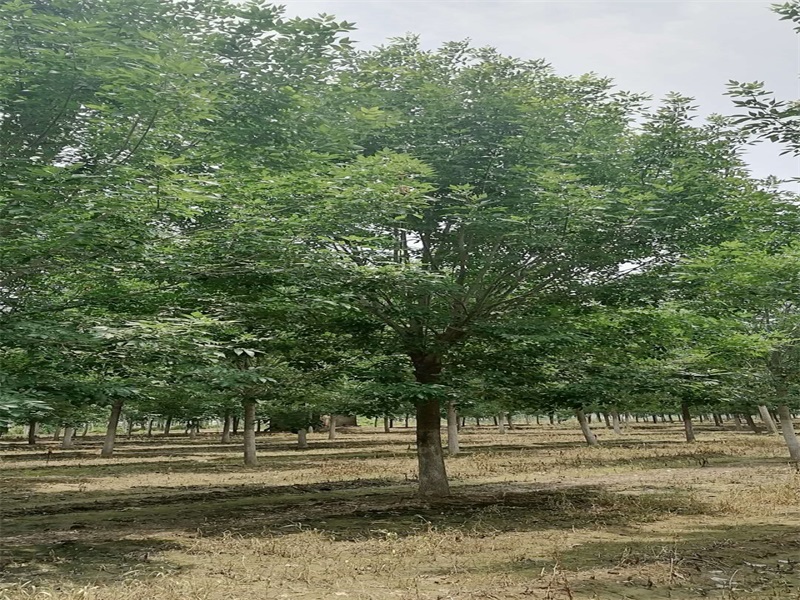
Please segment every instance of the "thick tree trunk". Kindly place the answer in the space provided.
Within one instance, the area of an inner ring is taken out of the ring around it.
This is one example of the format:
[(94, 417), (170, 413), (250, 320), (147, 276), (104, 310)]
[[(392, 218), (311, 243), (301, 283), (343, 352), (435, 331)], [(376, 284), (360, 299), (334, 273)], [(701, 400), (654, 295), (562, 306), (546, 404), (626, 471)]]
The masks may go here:
[(36, 439), (38, 426), (38, 422), (35, 420), (30, 420), (28, 425), (28, 430), (27, 441), (29, 445), (36, 445)]
[(576, 409), (575, 413), (586, 441), (589, 446), (598, 446), (598, 441), (596, 435), (592, 432), (586, 415), (582, 409)]
[(333, 441), (336, 437), (336, 415), (331, 414), (329, 418), (329, 424), (328, 439)]
[(383, 423), (384, 433), (390, 433), (391, 431), (390, 420), (389, 416), (384, 416), (383, 419)]
[(307, 430), (304, 428), (302, 428), (297, 431), (298, 440), (298, 449), (304, 449), (308, 448), (307, 437)]
[(101, 451), (101, 457), (106, 458), (112, 457), (116, 437), (116, 433), (120, 418), (124, 402), (124, 399), (118, 399), (114, 401), (108, 423), (103, 447)]
[(765, 424), (769, 433), (778, 434), (778, 429), (767, 407), (763, 405), (759, 405), (758, 408), (759, 414), (762, 420)]
[(164, 427), (164, 436), (167, 437), (170, 435), (170, 430), (172, 422), (172, 416), (168, 416), (166, 419)]
[(54, 430), (53, 437), (53, 441), (57, 441), (62, 438), (61, 437), (61, 428), (60, 426), (56, 426)]
[[(449, 482), (447, 477), (441, 440), (441, 425), (440, 404), (438, 399), (433, 398), (418, 402), (416, 409), (416, 441), (418, 457), (418, 463), (419, 491), (420, 495), (430, 497), (444, 497), (450, 494)], [(409, 356), (414, 364), (416, 382), (423, 384), (433, 384), (438, 381), (442, 368), (440, 356), (420, 353)]]
[(255, 428), (256, 412), (256, 403), (253, 399), (243, 402), (244, 412), (244, 462), (245, 466), (253, 467), (257, 465)]
[(67, 425), (64, 431), (64, 435), (61, 441), (61, 449), (68, 449), (73, 447), (74, 432), (75, 430), (73, 426)]
[(696, 441), (689, 407), (686, 402), (681, 402), (681, 413), (685, 431), (686, 439), (689, 444)]
[(780, 424), (784, 438), (788, 448), (790, 456), (794, 461), (800, 462), (800, 444), (793, 425), (792, 415), (788, 406), (782, 404), (777, 407), (777, 411), (780, 418)]
[(619, 414), (616, 409), (611, 411), (611, 417), (613, 432), (617, 435), (622, 435), (622, 430), (621, 428)]
[(742, 415), (746, 423), (753, 433), (759, 434), (760, 432), (751, 414), (745, 413)]
[(495, 417), (495, 424), (496, 424), (498, 428), (498, 432), (501, 434), (505, 434), (506, 430), (504, 420), (502, 413), (501, 414)]
[(655, 424), (659, 423), (658, 422), (657, 416), (658, 415), (654, 414), (652, 416), (652, 422)]
[(460, 452), (458, 434), (458, 417), (456, 408), (454, 403), (452, 400), (448, 402), (447, 417), (447, 434), (448, 454), (452, 456), (456, 455)]

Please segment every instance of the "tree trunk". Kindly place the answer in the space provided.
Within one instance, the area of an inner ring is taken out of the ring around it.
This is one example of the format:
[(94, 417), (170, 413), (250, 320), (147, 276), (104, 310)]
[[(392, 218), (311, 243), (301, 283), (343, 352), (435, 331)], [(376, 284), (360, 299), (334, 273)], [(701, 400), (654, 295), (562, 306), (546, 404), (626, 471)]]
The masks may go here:
[(333, 441), (336, 437), (336, 415), (331, 414), (329, 418), (329, 424), (328, 439)]
[(252, 400), (243, 401), (244, 413), (244, 424), (243, 428), (244, 440), (244, 462), (245, 466), (253, 467), (257, 465), (255, 428), (256, 412), (256, 402)]
[(608, 413), (604, 411), (603, 416), (604, 421), (607, 429), (611, 429), (612, 427), (610, 417)]
[(456, 408), (454, 403), (452, 400), (448, 402), (447, 417), (447, 434), (448, 454), (452, 456), (456, 455), (460, 452), (458, 434), (458, 417)]
[(61, 441), (61, 449), (68, 449), (73, 447), (74, 427), (70, 425), (66, 425), (64, 432), (64, 435)]
[(616, 409), (611, 411), (611, 417), (613, 432), (617, 435), (622, 435), (622, 430), (621, 428), (619, 414)]
[(778, 429), (767, 407), (763, 405), (759, 405), (758, 410), (762, 420), (765, 424), (769, 433), (778, 434)]
[(384, 415), (383, 420), (384, 433), (391, 433), (390, 420), (389, 416), (385, 416)]
[(548, 418), (549, 416), (549, 423), (551, 426), (554, 425), (554, 413), (549, 413)]
[(191, 439), (195, 439), (197, 435), (197, 428), (194, 421), (190, 421), (188, 425), (188, 430), (189, 438)]
[(61, 428), (60, 426), (56, 426), (54, 430), (53, 437), (53, 441), (58, 441), (61, 437)]
[(658, 415), (654, 414), (652, 416), (652, 421), (655, 425), (656, 424), (658, 423), (657, 416)]
[(575, 413), (586, 441), (589, 446), (598, 446), (598, 441), (595, 434), (591, 431), (587, 417), (582, 409), (576, 409)]
[[(441, 420), (439, 399), (429, 398), (418, 403), (416, 407), (416, 440), (418, 459), (419, 492), (421, 496), (434, 497), (444, 497), (450, 494), (449, 482), (447, 477), (441, 440)], [(441, 358), (439, 355), (418, 353), (410, 356), (414, 366), (416, 382), (423, 384), (437, 384), (442, 369)]]
[(460, 420), (458, 430), (465, 427), (466, 425), (466, 417), (464, 416), (459, 417)]
[(513, 420), (513, 415), (510, 413), (506, 413), (506, 420), (508, 425), (508, 429), (512, 430), (515, 428)]
[(36, 445), (36, 440), (38, 424), (37, 420), (30, 420), (29, 423), (27, 441), (29, 445)]
[(742, 415), (746, 423), (753, 433), (760, 433), (759, 429), (754, 420), (751, 414), (745, 413)]
[(724, 425), (722, 419), (722, 417), (717, 413), (713, 413), (713, 418), (716, 426), (719, 427), (723, 427)]
[(154, 422), (154, 420), (152, 417), (148, 420), (147, 435), (148, 438), (152, 437), (152, 430)]
[(687, 443), (691, 443), (696, 441), (689, 407), (686, 402), (681, 402), (681, 413), (685, 431)]
[(233, 417), (232, 428), (232, 433), (233, 435), (237, 435), (240, 423), (240, 418), (239, 416), (235, 416)]
[(782, 404), (776, 408), (780, 418), (780, 424), (786, 444), (788, 448), (791, 459), (800, 463), (800, 443), (796, 434), (793, 424), (791, 412), (787, 405)]
[(126, 424), (127, 426), (126, 436), (129, 440), (132, 436), (133, 430), (133, 421), (129, 419)]
[(230, 414), (226, 413), (223, 418), (223, 427), (221, 435), (221, 444), (231, 444), (231, 418)]
[(475, 417), (476, 425), (476, 427), (480, 427), (480, 417)]
[(84, 428), (81, 436), (82, 438), (86, 438), (88, 434), (90, 427), (89, 421), (84, 424)]
[(297, 440), (299, 449), (308, 449), (307, 436), (307, 430), (304, 428), (302, 428), (297, 431)]
[(404, 426), (407, 430), (409, 427), (409, 415), (407, 412), (405, 415), (405, 422)]
[(164, 436), (167, 437), (170, 435), (170, 430), (172, 422), (172, 416), (168, 416), (166, 419), (164, 427)]
[(735, 424), (737, 430), (741, 430), (744, 428), (743, 427), (740, 416), (736, 413), (733, 417)]
[(497, 425), (498, 431), (501, 435), (506, 433), (506, 429), (503, 416), (502, 413), (501, 414), (495, 417), (495, 424)]
[(116, 435), (116, 431), (118, 426), (122, 409), (124, 403), (124, 399), (118, 399), (114, 401), (108, 423), (104, 444), (101, 453), (101, 457), (106, 458), (112, 457)]

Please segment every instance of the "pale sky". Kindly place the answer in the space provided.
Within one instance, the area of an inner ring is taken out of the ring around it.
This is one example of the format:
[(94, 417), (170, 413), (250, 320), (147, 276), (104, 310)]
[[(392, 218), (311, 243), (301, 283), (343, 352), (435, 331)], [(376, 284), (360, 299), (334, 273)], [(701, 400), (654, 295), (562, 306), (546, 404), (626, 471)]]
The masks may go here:
[[(477, 46), (491, 45), (504, 53), (523, 58), (545, 58), (559, 74), (576, 75), (591, 71), (614, 79), (621, 89), (650, 94), (658, 99), (671, 90), (696, 98), (701, 114), (736, 112), (729, 98), (724, 94), (727, 81), (763, 81), (783, 99), (800, 99), (800, 37), (789, 22), (782, 21), (768, 9), (771, 3), (758, 0), (641, 0), (635, 1), (573, 0), (283, 0), (287, 16), (313, 16), (323, 12), (354, 23), (358, 29), (350, 36), (366, 48), (382, 44), (387, 38), (411, 32), (419, 34), (425, 47), (435, 47), (443, 42), (468, 38)], [(800, 177), (800, 158), (779, 157), (780, 147), (763, 143), (751, 151), (748, 158), (755, 176), (775, 175), (782, 178)], [(790, 189), (800, 190), (800, 184), (791, 184)]]

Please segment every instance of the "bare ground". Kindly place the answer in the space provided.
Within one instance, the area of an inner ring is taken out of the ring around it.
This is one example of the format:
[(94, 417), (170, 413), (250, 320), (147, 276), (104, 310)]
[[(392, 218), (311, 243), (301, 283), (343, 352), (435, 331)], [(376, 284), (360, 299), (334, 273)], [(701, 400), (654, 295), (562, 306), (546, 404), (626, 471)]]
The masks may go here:
[(294, 449), (292, 436), (274, 435), (259, 437), (260, 467), (242, 467), (238, 445), (221, 446), (213, 433), (191, 440), (183, 436), (121, 439), (114, 460), (99, 459), (99, 439), (89, 438), (68, 452), (44, 443), (33, 448), (16, 441), (2, 442), (0, 598), (115, 600), (244, 599), (524, 599), (800, 599), (800, 475), (785, 457), (780, 437), (700, 428), (700, 443), (685, 445), (678, 427), (641, 425), (618, 437), (601, 430), (601, 448), (585, 448), (576, 427), (530, 426), (499, 435), (488, 429), (465, 428), (462, 437), (463, 455), (447, 459), (455, 494), (443, 502), (425, 502), (414, 495), (416, 471), (412, 433), (401, 429), (390, 434), (358, 429), (329, 442), (324, 434), (309, 435), (309, 450)]

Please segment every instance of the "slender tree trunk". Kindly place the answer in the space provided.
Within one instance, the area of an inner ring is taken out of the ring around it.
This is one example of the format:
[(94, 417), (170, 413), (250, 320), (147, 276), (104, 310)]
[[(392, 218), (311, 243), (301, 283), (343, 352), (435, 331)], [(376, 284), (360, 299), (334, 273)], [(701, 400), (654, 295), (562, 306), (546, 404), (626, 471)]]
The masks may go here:
[(29, 445), (36, 445), (36, 439), (38, 426), (38, 422), (35, 420), (30, 420), (29, 423), (27, 441)]
[(620, 423), (619, 412), (615, 409), (611, 411), (611, 417), (613, 432), (617, 435), (622, 435), (622, 431)]
[(61, 449), (68, 449), (73, 447), (74, 432), (75, 430), (73, 426), (67, 425), (64, 431), (64, 435), (61, 441)]
[(307, 429), (301, 427), (297, 432), (297, 440), (299, 449), (308, 449), (307, 436)]
[(800, 444), (794, 428), (791, 411), (787, 405), (782, 404), (777, 407), (777, 411), (780, 418), (780, 424), (784, 438), (788, 448), (791, 459), (800, 463)]
[(746, 423), (753, 433), (760, 433), (759, 429), (754, 420), (751, 414), (745, 413), (742, 415)]
[(239, 416), (235, 416), (233, 417), (232, 428), (232, 433), (233, 435), (237, 435), (240, 423), (240, 418)]
[(496, 424), (498, 428), (498, 432), (501, 434), (505, 434), (506, 432), (504, 420), (502, 413), (501, 414), (495, 417), (495, 424)]
[(262, 421), (261, 419), (257, 419), (256, 424), (256, 433), (261, 433), (262, 429)]
[[(416, 440), (418, 459), (419, 492), (421, 496), (434, 497), (444, 497), (450, 494), (449, 482), (447, 477), (441, 440), (441, 417), (439, 399), (431, 398), (419, 402), (416, 407)], [(409, 356), (414, 364), (416, 382), (423, 384), (433, 384), (438, 381), (442, 368), (440, 356), (420, 353)]]
[(404, 426), (407, 430), (409, 427), (409, 416), (410, 416), (407, 412), (405, 415), (405, 422)]
[(685, 431), (687, 443), (691, 443), (696, 441), (689, 407), (686, 402), (681, 402), (681, 413)]
[(53, 438), (52, 436), (53, 441), (57, 441), (61, 439), (61, 427), (59, 426), (55, 426), (53, 434)]
[(197, 435), (197, 428), (194, 421), (193, 420), (189, 422), (188, 426), (188, 430), (189, 438), (191, 439), (195, 439)]
[(759, 405), (758, 410), (762, 420), (765, 424), (769, 433), (776, 434), (778, 433), (778, 429), (767, 407), (763, 405)]
[(225, 413), (223, 420), (223, 427), (221, 435), (221, 444), (231, 444), (231, 416), (229, 413)]
[(390, 420), (389, 416), (384, 416), (383, 420), (384, 432), (387, 433), (391, 433)]
[(243, 402), (244, 412), (244, 424), (243, 428), (244, 440), (244, 462), (245, 466), (253, 467), (257, 465), (255, 425), (256, 417), (256, 402), (253, 400), (247, 400)]
[(656, 424), (658, 423), (657, 416), (658, 415), (654, 414), (652, 416), (652, 421), (655, 425)]
[(475, 419), (476, 423), (476, 427), (480, 427), (480, 417), (477, 417), (476, 415)]
[(170, 415), (171, 416), (167, 416), (164, 427), (164, 436), (167, 437), (170, 435), (170, 431), (172, 422), (172, 416)]
[(452, 400), (448, 402), (447, 415), (447, 434), (448, 454), (452, 456), (456, 455), (460, 452), (458, 434), (458, 417), (455, 404)]
[(106, 458), (112, 458), (117, 428), (118, 427), (124, 401), (123, 399), (118, 399), (114, 401), (108, 423), (103, 447), (101, 451), (101, 457)]
[(515, 427), (513, 420), (513, 415), (510, 413), (506, 413), (506, 420), (508, 425), (508, 429), (513, 430)]
[(598, 446), (598, 441), (596, 436), (591, 430), (587, 416), (582, 409), (576, 409), (575, 413), (586, 441), (589, 446)]
[(152, 432), (154, 421), (155, 420), (151, 417), (148, 421), (147, 434), (146, 434), (148, 438), (152, 438)]
[(668, 420), (670, 423), (674, 423), (673, 415), (671, 413), (667, 415)]
[(535, 417), (536, 424), (537, 426), (541, 425), (540, 419), (540, 415), (537, 414)]
[(555, 421), (554, 417), (554, 413), (549, 413), (548, 418), (549, 416), (549, 423), (551, 426), (554, 425), (554, 421)]
[(639, 415), (634, 415), (635, 421), (637, 423), (639, 423), (640, 422)]
[(129, 440), (132, 436), (133, 430), (134, 425), (132, 420), (128, 419), (126, 423), (127, 427), (126, 436)]
[(88, 434), (90, 428), (90, 424), (91, 423), (87, 422), (84, 424), (84, 428), (81, 436), (82, 438), (86, 438)]
[(737, 430), (742, 430), (743, 428), (743, 424), (742, 424), (740, 416), (736, 413), (733, 417), (735, 424)]
[(336, 437), (336, 415), (331, 414), (329, 418), (329, 424), (328, 439), (333, 441)]
[(713, 418), (716, 426), (719, 427), (723, 427), (724, 425), (722, 419), (722, 417), (717, 413), (713, 413)]
[(613, 427), (612, 426), (609, 414), (606, 412), (604, 412), (603, 415), (604, 422), (607, 429), (611, 429)]
[(459, 416), (460, 422), (458, 430), (459, 429), (464, 428), (466, 425), (466, 418), (465, 416), (461, 416), (460, 418)]

